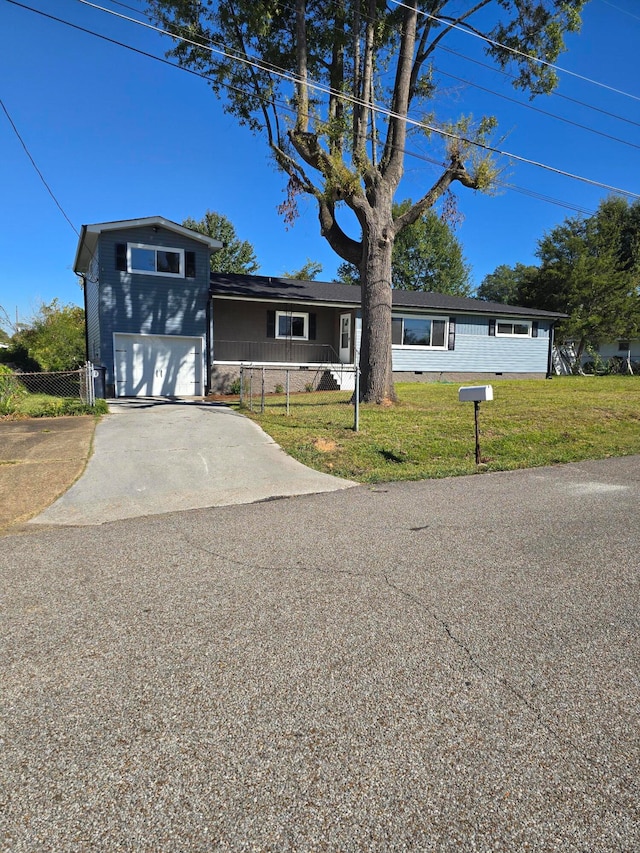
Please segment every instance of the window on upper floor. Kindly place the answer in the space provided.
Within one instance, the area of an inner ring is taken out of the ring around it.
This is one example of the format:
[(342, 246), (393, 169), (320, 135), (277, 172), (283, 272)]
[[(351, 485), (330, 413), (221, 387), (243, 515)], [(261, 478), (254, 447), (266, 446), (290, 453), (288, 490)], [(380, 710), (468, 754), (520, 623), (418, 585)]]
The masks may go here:
[(182, 278), (196, 278), (196, 252), (161, 246), (154, 246), (138, 243), (116, 243), (115, 248), (115, 265), (117, 270), (124, 272), (160, 276)]
[(184, 250), (160, 246), (151, 246), (143, 244), (129, 243), (127, 247), (127, 271), (132, 272), (144, 273), (152, 275), (185, 277), (185, 254)]
[(445, 349), (447, 345), (447, 320), (443, 318), (411, 317), (393, 317), (392, 322), (392, 344), (398, 346), (412, 346)]

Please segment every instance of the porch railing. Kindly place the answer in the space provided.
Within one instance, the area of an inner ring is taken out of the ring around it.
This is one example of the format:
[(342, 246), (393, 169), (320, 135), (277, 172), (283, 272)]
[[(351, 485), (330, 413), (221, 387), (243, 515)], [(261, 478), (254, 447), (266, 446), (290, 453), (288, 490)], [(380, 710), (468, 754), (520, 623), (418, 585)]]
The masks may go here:
[(304, 342), (285, 340), (270, 342), (240, 341), (229, 341), (215, 339), (213, 349), (213, 361), (265, 363), (327, 364), (335, 364), (340, 363), (340, 358), (331, 345), (312, 342)]

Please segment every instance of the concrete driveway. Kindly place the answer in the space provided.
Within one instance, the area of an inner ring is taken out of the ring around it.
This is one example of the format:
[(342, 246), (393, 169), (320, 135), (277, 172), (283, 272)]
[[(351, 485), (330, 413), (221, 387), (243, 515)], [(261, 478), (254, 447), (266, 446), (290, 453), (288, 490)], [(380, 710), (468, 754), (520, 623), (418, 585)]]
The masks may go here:
[(291, 458), (253, 422), (226, 406), (199, 401), (148, 399), (111, 401), (109, 415), (98, 425), (94, 440), (94, 450), (84, 474), (69, 491), (30, 523), (34, 524), (87, 525), (182, 510), (249, 503), (276, 497), (333, 491), (351, 486), (352, 482), (314, 471)]

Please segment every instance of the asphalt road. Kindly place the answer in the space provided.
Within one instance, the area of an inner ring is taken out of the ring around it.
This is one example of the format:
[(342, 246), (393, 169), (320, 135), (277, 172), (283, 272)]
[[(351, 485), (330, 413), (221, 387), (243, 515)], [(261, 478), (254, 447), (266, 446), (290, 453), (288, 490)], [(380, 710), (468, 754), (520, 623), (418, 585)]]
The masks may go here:
[(36, 528), (0, 540), (2, 678), (1, 849), (9, 851), (401, 851), (637, 851), (640, 847), (639, 555), (640, 457), (562, 467), (372, 487), (113, 522), (97, 527)]

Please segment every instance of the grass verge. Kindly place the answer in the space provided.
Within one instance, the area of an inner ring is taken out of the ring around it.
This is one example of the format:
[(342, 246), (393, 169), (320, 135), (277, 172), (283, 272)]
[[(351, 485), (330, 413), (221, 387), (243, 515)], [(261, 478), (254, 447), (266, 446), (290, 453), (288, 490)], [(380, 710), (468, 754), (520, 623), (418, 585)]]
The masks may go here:
[(260, 414), (246, 412), (294, 458), (316, 469), (361, 482), (377, 482), (445, 477), (485, 471), (500, 471), (640, 453), (640, 377), (611, 376), (603, 377), (557, 377), (550, 380), (493, 380), (495, 400), (480, 405), (480, 439), (483, 463), (476, 467), (473, 404), (458, 402), (458, 383), (397, 384), (399, 403), (389, 409), (367, 404), (361, 407), (359, 433), (348, 428), (349, 417), (335, 418), (334, 407), (313, 405), (313, 395), (300, 396), (287, 417), (281, 406)]

